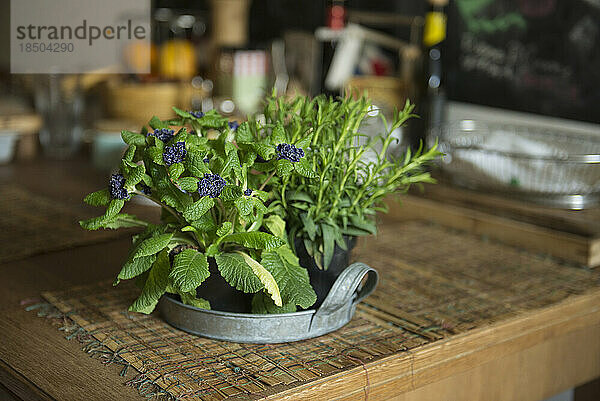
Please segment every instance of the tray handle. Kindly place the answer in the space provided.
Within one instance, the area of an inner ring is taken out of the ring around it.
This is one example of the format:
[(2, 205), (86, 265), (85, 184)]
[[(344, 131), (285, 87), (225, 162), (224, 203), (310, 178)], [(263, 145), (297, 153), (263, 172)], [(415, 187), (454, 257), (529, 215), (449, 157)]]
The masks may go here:
[[(311, 330), (315, 325), (320, 326), (327, 323), (332, 318), (336, 318), (337, 312), (341, 310), (351, 302), (354, 306), (374, 291), (378, 282), (378, 274), (376, 270), (363, 263), (355, 263), (345, 268), (337, 279), (322, 304), (316, 312), (311, 323)], [(365, 275), (368, 275), (367, 280), (364, 285), (360, 288), (359, 287)]]

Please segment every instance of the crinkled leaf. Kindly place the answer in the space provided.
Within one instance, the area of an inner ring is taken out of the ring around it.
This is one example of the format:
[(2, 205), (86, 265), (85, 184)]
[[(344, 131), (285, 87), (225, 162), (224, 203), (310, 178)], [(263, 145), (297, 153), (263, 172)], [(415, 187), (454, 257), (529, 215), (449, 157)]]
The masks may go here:
[(80, 221), (79, 224), (84, 228), (88, 230), (96, 230), (101, 228), (112, 229), (138, 227), (144, 227), (148, 225), (145, 221), (137, 219), (135, 216), (128, 214), (121, 214), (121, 213), (109, 218), (102, 216), (96, 217), (89, 219)]
[(145, 168), (143, 164), (141, 164), (129, 169), (128, 173), (126, 175), (125, 188), (133, 189), (139, 182), (141, 182), (144, 177), (145, 173)]
[(282, 300), (278, 284), (277, 283), (271, 273), (263, 266), (258, 262), (252, 258), (247, 254), (243, 252), (236, 251), (236, 253), (242, 256), (246, 264), (250, 266), (253, 272), (259, 279), (264, 286), (265, 290), (269, 293), (275, 305), (281, 307), (282, 305)]
[(256, 232), (250, 232), (236, 233), (225, 236), (222, 242), (233, 242), (248, 248), (269, 250), (277, 248), (285, 244), (285, 241), (273, 235), (267, 233), (255, 231)]
[(241, 197), (237, 199), (236, 198), (235, 205), (239, 212), (241, 216), (246, 216), (251, 214), (253, 209), (253, 204), (250, 198), (242, 197)]
[(311, 134), (304, 136), (303, 138), (297, 141), (295, 145), (296, 147), (304, 150), (305, 152), (312, 140), (313, 135)]
[(122, 158), (128, 161), (133, 161), (135, 154), (137, 148), (136, 145), (130, 145), (125, 152)]
[(220, 226), (216, 232), (217, 236), (222, 237), (230, 233), (232, 229), (232, 223), (228, 221), (226, 221)]
[(179, 293), (180, 296), (183, 303), (197, 308), (203, 309), (210, 310), (211, 308), (209, 301), (205, 299), (196, 297), (194, 294), (195, 290), (194, 292), (188, 293)]
[(196, 177), (201, 178), (206, 174), (211, 173), (207, 163), (204, 162), (204, 156), (199, 152), (189, 152), (184, 162), (187, 170)]
[(134, 259), (155, 254), (161, 251), (167, 247), (173, 236), (173, 233), (165, 233), (148, 238), (143, 241), (137, 246), (133, 252), (132, 257)]
[(273, 129), (271, 136), (271, 140), (274, 146), (275, 145), (283, 143), (288, 143), (287, 134), (286, 136), (285, 130), (281, 122), (277, 122), (277, 124)]
[(130, 279), (135, 277), (143, 273), (151, 268), (158, 255), (154, 254), (134, 259), (129, 259), (123, 266), (119, 274), (118, 275), (117, 280), (121, 280)]
[(167, 251), (165, 250), (159, 254), (152, 267), (140, 295), (128, 309), (132, 311), (148, 314), (152, 312), (161, 296), (164, 294), (169, 283), (169, 275), (170, 265)]
[(166, 122), (164, 122), (157, 117), (158, 116), (153, 116), (149, 122), (148, 123), (148, 124), (151, 128), (156, 129), (169, 128), (169, 124)]
[(108, 189), (103, 189), (98, 191), (90, 193), (84, 198), (84, 202), (92, 206), (106, 206), (110, 203), (111, 199)]
[(251, 266), (246, 263), (241, 255), (232, 253), (215, 254), (215, 258), (218, 269), (224, 279), (233, 287), (246, 293), (255, 293), (264, 288), (264, 285), (253, 271)]
[(184, 292), (188, 292), (196, 289), (210, 274), (206, 255), (193, 249), (186, 249), (175, 256), (172, 269), (170, 273), (170, 277), (177, 288)]
[(122, 131), (121, 132), (121, 136), (124, 142), (129, 145), (141, 146), (142, 147), (146, 145), (146, 137), (143, 135), (139, 133), (135, 133), (130, 131), (124, 130)]
[(261, 263), (272, 275), (278, 284), (284, 305), (291, 303), (305, 309), (313, 305), (316, 301), (316, 295), (311, 286), (307, 270), (300, 266), (297, 258), (291, 250), (287, 247), (281, 247), (274, 251), (263, 252)]
[(164, 167), (156, 166), (155, 165), (150, 167), (152, 177), (155, 184), (156, 194), (162, 202), (174, 208), (179, 212), (183, 212), (188, 206), (192, 204), (192, 198), (174, 185), (169, 178)]
[(194, 118), (191, 114), (186, 111), (180, 109), (176, 107), (172, 107), (173, 111), (179, 116), (185, 118)]
[(121, 199), (112, 199), (109, 204), (105, 212), (104, 217), (108, 219), (110, 219), (114, 217), (120, 212), (124, 205), (125, 201)]
[(181, 188), (189, 192), (193, 192), (198, 190), (198, 179), (194, 177), (182, 177), (184, 178), (179, 178), (178, 183)]
[(254, 139), (252, 134), (249, 128), (248, 122), (243, 122), (238, 128), (236, 131), (235, 136), (237, 142), (252, 142)]
[(183, 172), (184, 171), (184, 167), (182, 163), (175, 163), (169, 166), (168, 165), (168, 170), (170, 178), (174, 180), (177, 180)]
[(214, 206), (214, 201), (212, 198), (205, 196), (188, 206), (183, 212), (183, 216), (188, 222), (192, 222), (198, 220)]
[(243, 192), (241, 188), (237, 186), (233, 185), (226, 185), (223, 189), (219, 197), (224, 201), (230, 201), (235, 200), (239, 198), (243, 195)]
[(308, 178), (315, 178), (317, 177), (317, 173), (313, 170), (311, 165), (306, 157), (302, 157), (299, 162), (294, 163), (294, 167), (295, 171), (299, 173), (301, 175)]
[(201, 232), (205, 232), (210, 231), (216, 229), (216, 226), (210, 213), (207, 213), (203, 215), (203, 216), (196, 220), (190, 223), (197, 231)]
[(159, 165), (164, 165), (163, 154), (163, 150), (155, 146), (153, 146), (147, 149), (147, 151), (148, 157), (155, 163)]
[(279, 307), (275, 305), (271, 297), (267, 294), (261, 291), (261, 292), (255, 294), (252, 299), (252, 313), (259, 314), (268, 314), (289, 313), (296, 312), (297, 309), (295, 303), (284, 303), (282, 307)]
[(294, 166), (292, 162), (288, 160), (284, 159), (281, 159), (276, 162), (276, 173), (278, 177), (285, 177), (289, 176), (294, 169)]

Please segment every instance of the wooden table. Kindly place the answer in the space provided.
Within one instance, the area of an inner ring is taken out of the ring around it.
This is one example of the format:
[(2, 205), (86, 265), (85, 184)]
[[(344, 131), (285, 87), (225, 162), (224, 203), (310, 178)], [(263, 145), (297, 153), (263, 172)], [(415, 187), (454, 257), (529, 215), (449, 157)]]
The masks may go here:
[[(365, 398), (365, 383), (369, 382), (368, 399), (425, 400), (538, 400), (575, 386), (579, 386), (600, 377), (600, 290), (540, 310), (444, 339), (419, 348), (409, 355), (388, 357), (367, 364), (368, 378), (362, 365), (339, 375), (321, 378), (269, 399), (338, 399), (349, 400)], [(0, 398), (34, 400), (70, 400), (143, 399), (134, 388), (125, 386), (117, 366), (106, 366), (82, 352), (80, 343), (66, 340), (48, 320), (39, 318), (32, 312), (26, 312), (20, 302), (39, 295), (41, 291), (57, 290), (114, 277), (127, 252), (131, 240), (126, 238), (64, 251), (50, 253), (0, 265), (0, 340)], [(79, 201), (81, 194), (99, 187), (106, 179), (106, 175), (96, 173), (81, 162), (38, 162), (17, 167), (13, 165), (0, 168), (0, 182), (15, 182), (49, 196), (66, 201)], [(576, 390), (576, 401), (600, 399), (600, 387), (597, 381)]]

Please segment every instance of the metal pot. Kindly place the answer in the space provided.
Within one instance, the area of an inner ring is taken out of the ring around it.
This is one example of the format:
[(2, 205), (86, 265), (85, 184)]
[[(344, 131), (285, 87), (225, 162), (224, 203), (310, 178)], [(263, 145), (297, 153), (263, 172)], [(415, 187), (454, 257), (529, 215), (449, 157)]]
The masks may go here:
[[(319, 308), (292, 313), (274, 314), (248, 314), (199, 309), (182, 303), (170, 295), (162, 296), (158, 308), (165, 321), (175, 327), (190, 333), (214, 339), (247, 343), (278, 343), (296, 341), (323, 335), (340, 328), (350, 321), (359, 302), (374, 291), (378, 281), (377, 271), (362, 263), (355, 263), (342, 271)], [(367, 276), (366, 282), (361, 287), (362, 279)]]

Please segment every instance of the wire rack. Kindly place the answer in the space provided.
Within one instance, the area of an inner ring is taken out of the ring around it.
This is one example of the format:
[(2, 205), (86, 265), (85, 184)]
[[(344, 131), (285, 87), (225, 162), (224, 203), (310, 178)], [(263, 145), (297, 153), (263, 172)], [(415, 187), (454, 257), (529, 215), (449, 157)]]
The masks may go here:
[(472, 120), (463, 120), (432, 129), (430, 133), (431, 140), (438, 138), (439, 148), (445, 155), (439, 165), (442, 173), (457, 185), (474, 189), (501, 193), (551, 206), (578, 209), (590, 207), (600, 203), (600, 132), (581, 133), (577, 131), (555, 130), (504, 124), (488, 124)]

